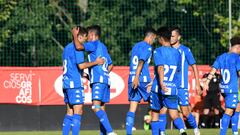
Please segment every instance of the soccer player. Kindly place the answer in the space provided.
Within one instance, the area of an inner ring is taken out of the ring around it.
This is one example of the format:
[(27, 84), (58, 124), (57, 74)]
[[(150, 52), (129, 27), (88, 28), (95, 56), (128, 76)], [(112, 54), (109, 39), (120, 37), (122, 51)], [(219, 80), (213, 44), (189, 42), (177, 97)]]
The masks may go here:
[(150, 91), (147, 90), (148, 86), (148, 85), (151, 81), (149, 69), (149, 64), (151, 59), (152, 53), (152, 44), (153, 44), (156, 37), (156, 32), (153, 28), (149, 28), (145, 30), (144, 35), (144, 40), (137, 43), (136, 43), (132, 49), (130, 61), (130, 72), (128, 82), (128, 99), (130, 102), (130, 106), (126, 116), (126, 134), (128, 135), (132, 135), (132, 129), (134, 125), (135, 112), (136, 112), (137, 107), (138, 103), (142, 100), (147, 101), (149, 97)]
[(194, 128), (194, 134), (196, 135), (200, 135), (200, 130), (199, 132), (198, 126), (195, 119), (190, 110), (189, 103), (188, 81), (188, 70), (189, 64), (192, 68), (194, 73), (195, 78), (196, 86), (195, 88), (198, 94), (201, 92), (198, 69), (197, 70), (196, 62), (190, 49), (184, 45), (180, 43), (181, 36), (181, 32), (180, 28), (176, 27), (174, 27), (173, 29), (172, 27), (171, 45), (179, 51), (181, 55), (181, 62), (182, 60), (181, 67), (181, 71), (180, 76), (181, 74), (181, 79), (180, 86), (178, 92), (180, 109), (182, 110), (183, 116), (184, 117), (185, 117), (192, 128)]
[(225, 112), (223, 115), (220, 128), (220, 135), (226, 135), (227, 129), (229, 125), (231, 119), (232, 119), (233, 131), (232, 135), (238, 135), (238, 131), (237, 126), (238, 128), (238, 123), (239, 111), (239, 107), (235, 112), (238, 102), (238, 79), (240, 75), (240, 55), (239, 57), (240, 51), (240, 38), (239, 36), (235, 36), (230, 40), (231, 44), (231, 48), (230, 48), (229, 52), (223, 54), (217, 57), (217, 58), (212, 66), (210, 73), (204, 83), (205, 89), (207, 89), (211, 79), (213, 78), (216, 71), (220, 70), (222, 77), (220, 85), (221, 92), (223, 96), (225, 99)]
[(90, 77), (90, 83), (92, 90), (92, 103), (93, 101), (92, 109), (98, 118), (100, 122), (100, 134), (116, 135), (115, 134), (117, 133), (114, 133), (109, 121), (107, 115), (105, 111), (105, 103), (108, 103), (110, 99), (110, 84), (109, 73), (112, 69), (113, 68), (112, 61), (109, 54), (106, 46), (100, 41), (101, 31), (101, 30), (100, 26), (96, 25), (91, 25), (93, 26), (88, 27), (88, 42), (83, 44), (77, 40), (77, 34), (79, 30), (80, 29), (73, 29), (72, 31), (74, 40), (74, 44), (77, 50), (84, 50), (88, 52), (88, 58), (89, 62), (95, 61), (97, 57), (102, 57), (105, 61), (103, 65), (97, 65), (89, 69)]
[[(212, 118), (209, 114), (213, 108), (214, 116), (213, 115), (214, 123), (214, 127), (219, 127), (220, 125), (220, 114), (219, 109), (221, 109), (220, 96), (220, 89), (219, 85), (221, 77), (221, 75), (216, 73), (215, 73), (213, 78), (212, 79), (209, 84), (209, 89), (207, 90), (207, 94), (204, 98), (203, 114), (202, 119), (201, 127), (203, 128), (207, 128), (208, 124), (209, 126), (208, 121)], [(203, 75), (203, 78), (205, 78), (210, 74), (208, 73), (207, 73)]]
[[(84, 90), (83, 85), (81, 80), (83, 72), (83, 69), (100, 64), (104, 64), (104, 60), (100, 58), (96, 59), (96, 61), (92, 62), (84, 62), (84, 53), (81, 51), (77, 51), (74, 46), (74, 42), (70, 42), (64, 49), (62, 57), (63, 61), (63, 85), (64, 101), (67, 107), (67, 112), (64, 118), (63, 123), (62, 134), (64, 135), (68, 135), (70, 131), (71, 127), (72, 129), (72, 135), (78, 135), (80, 128), (81, 123), (82, 109), (84, 102)], [(87, 38), (87, 31), (85, 28), (81, 27), (80, 26), (80, 30), (77, 35), (77, 40), (78, 38), (79, 42), (84, 42)]]
[[(183, 121), (180, 117), (178, 111), (178, 94), (177, 96), (178, 91), (179, 79), (179, 75), (181, 68), (181, 58), (180, 54), (177, 49), (171, 47), (170, 43), (171, 35), (171, 31), (166, 27), (162, 27), (157, 30), (159, 44), (163, 45), (162, 46), (154, 50), (153, 57), (154, 57), (155, 71), (155, 76), (152, 87), (151, 91), (150, 100), (150, 106), (152, 110), (152, 121), (151, 125), (152, 129), (152, 135), (165, 135), (165, 126), (166, 124), (159, 120), (159, 110), (161, 114), (162, 115), (166, 115), (166, 113), (168, 109), (169, 111), (170, 117), (172, 118), (175, 125), (180, 132), (181, 135), (186, 135), (186, 133), (184, 129), (184, 125)], [(160, 111), (160, 109), (162, 110), (162, 109), (166, 110), (166, 111)]]

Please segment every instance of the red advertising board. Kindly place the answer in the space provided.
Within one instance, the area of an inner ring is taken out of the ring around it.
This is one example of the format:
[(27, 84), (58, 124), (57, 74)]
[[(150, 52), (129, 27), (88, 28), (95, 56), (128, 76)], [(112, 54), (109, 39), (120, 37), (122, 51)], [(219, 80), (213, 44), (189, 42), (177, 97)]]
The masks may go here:
[[(63, 99), (62, 86), (62, 67), (0, 67), (0, 103), (16, 104), (39, 105), (64, 105)], [(129, 67), (125, 66), (116, 66), (110, 75), (111, 81), (111, 99), (110, 104), (128, 104), (128, 93), (127, 95), (128, 88), (128, 81)], [(194, 104), (195, 102), (194, 98), (196, 94), (195, 89), (195, 82), (194, 75), (190, 67), (189, 70), (189, 82), (190, 102)], [(88, 86), (88, 82), (85, 78), (83, 81), (85, 90), (84, 89), (85, 95), (85, 103), (90, 104), (91, 102), (91, 90)], [(200, 77), (205, 73), (209, 71), (209, 66), (202, 65), (198, 66)], [(153, 69), (151, 66), (150, 71), (153, 76)]]

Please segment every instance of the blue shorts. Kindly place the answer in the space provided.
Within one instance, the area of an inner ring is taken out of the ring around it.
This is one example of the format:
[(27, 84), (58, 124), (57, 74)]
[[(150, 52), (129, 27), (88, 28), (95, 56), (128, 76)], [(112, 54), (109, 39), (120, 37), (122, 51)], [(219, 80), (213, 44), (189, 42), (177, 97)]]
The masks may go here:
[(141, 82), (137, 88), (135, 89), (132, 88), (132, 83), (129, 83), (128, 86), (128, 99), (129, 101), (133, 101), (140, 102), (142, 98), (145, 102), (149, 100), (150, 92), (148, 94), (147, 89), (147, 87), (146, 86), (150, 83), (145, 82)]
[(189, 94), (188, 89), (178, 89), (178, 96), (179, 100), (178, 98), (179, 102), (179, 105), (182, 106), (189, 106)]
[(74, 88), (72, 89), (63, 89), (64, 97), (64, 101), (66, 104), (75, 105), (84, 104), (84, 89), (82, 88)]
[(238, 93), (222, 93), (223, 96), (225, 100), (225, 108), (229, 108), (236, 109), (238, 102)]
[(160, 110), (162, 107), (162, 99), (160, 94), (156, 93), (151, 91), (150, 96), (150, 106), (151, 110), (160, 111)]
[(104, 103), (108, 103), (110, 100), (110, 88), (108, 84), (100, 83), (93, 83), (92, 86), (92, 100), (96, 100), (100, 101)]
[(173, 109), (177, 110), (178, 108), (178, 96), (176, 95), (161, 95), (162, 101), (163, 106), (164, 106), (169, 109)]

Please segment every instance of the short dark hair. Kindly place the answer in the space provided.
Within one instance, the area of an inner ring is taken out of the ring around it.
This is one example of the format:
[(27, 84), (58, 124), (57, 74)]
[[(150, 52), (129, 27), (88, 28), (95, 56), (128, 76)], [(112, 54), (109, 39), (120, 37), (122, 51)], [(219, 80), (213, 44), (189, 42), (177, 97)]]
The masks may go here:
[(163, 40), (170, 41), (171, 39), (171, 32), (168, 27), (164, 27), (166, 26), (158, 28), (157, 33), (159, 37), (160, 38), (161, 37), (165, 39)]
[(81, 26), (77, 26), (78, 30), (79, 28), (78, 36), (81, 35), (81, 36), (89, 34), (87, 33), (87, 29)]
[(174, 31), (176, 31), (180, 36), (182, 34), (181, 31), (180, 27), (176, 26), (171, 28), (171, 32)]
[(88, 27), (88, 31), (93, 31), (95, 34), (96, 35), (99, 37), (101, 36), (101, 27), (98, 25), (92, 25)]
[(238, 44), (240, 45), (240, 36), (235, 36), (230, 39), (231, 46), (234, 46)]
[(146, 29), (145, 27), (144, 33), (144, 37), (148, 36), (150, 34), (157, 34), (156, 30), (151, 27), (147, 27)]

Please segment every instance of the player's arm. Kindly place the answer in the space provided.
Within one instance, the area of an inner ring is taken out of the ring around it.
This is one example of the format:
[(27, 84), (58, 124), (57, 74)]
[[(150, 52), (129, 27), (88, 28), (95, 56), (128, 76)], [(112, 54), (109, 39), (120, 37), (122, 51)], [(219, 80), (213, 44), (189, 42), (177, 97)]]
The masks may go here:
[(80, 42), (78, 39), (79, 28), (78, 27), (74, 27), (72, 30), (73, 41), (76, 49), (77, 50), (79, 51), (84, 50), (83, 42)]
[(210, 72), (206, 78), (204, 83), (204, 87), (207, 91), (209, 88), (209, 84), (212, 78), (213, 79), (215, 76), (215, 74), (217, 70), (216, 68), (212, 67), (211, 71)]
[(196, 84), (196, 90), (199, 95), (201, 94), (201, 90), (199, 78), (199, 72), (196, 64), (191, 65), (192, 68), (194, 73)]
[(113, 64), (112, 64), (108, 66), (108, 72), (110, 73), (111, 72), (113, 68)]
[(104, 59), (103, 59), (99, 57), (93, 62), (86, 62), (79, 64), (78, 65), (79, 69), (82, 69), (80, 70), (85, 69), (99, 64), (101, 65), (104, 64)]
[(167, 92), (168, 91), (166, 86), (165, 85), (163, 81), (164, 79), (164, 66), (163, 65), (159, 65), (157, 68), (157, 70), (159, 77), (159, 83), (161, 87), (161, 89), (165, 92)]
[(139, 83), (139, 77), (144, 64), (144, 62), (141, 58), (138, 62), (138, 67), (137, 65), (136, 73), (135, 77), (133, 81), (132, 87), (135, 89), (138, 87)]
[(113, 67), (112, 60), (108, 52), (107, 55), (107, 60), (109, 64), (108, 67), (108, 72), (110, 73), (112, 71)]
[(188, 62), (191, 66), (193, 70), (196, 83), (196, 87), (195, 88), (198, 94), (200, 95), (201, 91), (200, 83), (199, 78), (199, 74), (195, 59), (194, 58), (194, 57), (190, 49), (189, 48), (185, 51), (186, 55), (186, 58)]

